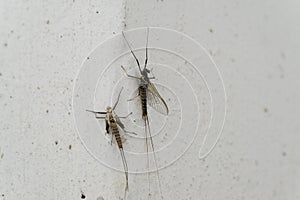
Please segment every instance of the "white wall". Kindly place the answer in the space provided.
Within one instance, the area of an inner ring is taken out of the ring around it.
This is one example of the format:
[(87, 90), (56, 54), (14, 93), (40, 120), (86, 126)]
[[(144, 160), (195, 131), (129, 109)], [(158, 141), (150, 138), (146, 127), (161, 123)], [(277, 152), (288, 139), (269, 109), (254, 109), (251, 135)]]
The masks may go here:
[[(125, 23), (127, 29), (143, 26), (161, 26), (181, 31), (193, 37), (209, 50), (219, 67), (224, 80), (228, 98), (226, 124), (220, 141), (212, 153), (204, 160), (197, 159), (200, 138), (196, 139), (190, 149), (173, 165), (160, 171), (165, 199), (290, 199), (300, 199), (300, 184), (299, 127), (298, 123), (299, 109), (299, 56), (300, 51), (299, 2), (291, 0), (285, 1), (181, 1), (87, 1), (65, 1), (1, 1), (0, 36), (0, 88), (1, 117), (0, 130), (0, 199), (81, 199), (82, 192), (89, 199), (96, 199), (101, 196), (105, 199), (119, 199), (124, 179), (123, 174), (109, 169), (95, 161), (87, 152), (81, 143), (76, 132), (72, 114), (72, 90), (76, 74), (82, 62), (93, 48), (110, 36), (121, 31)], [(147, 175), (130, 175), (130, 190), (128, 199), (143, 199), (147, 189)]]

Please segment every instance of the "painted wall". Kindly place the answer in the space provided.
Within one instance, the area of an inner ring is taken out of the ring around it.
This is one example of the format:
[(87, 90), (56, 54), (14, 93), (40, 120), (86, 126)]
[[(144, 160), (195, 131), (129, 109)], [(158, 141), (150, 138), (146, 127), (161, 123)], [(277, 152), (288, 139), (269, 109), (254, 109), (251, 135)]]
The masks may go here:
[[(298, 1), (290, 0), (284, 2), (276, 0), (270, 1), (166, 1), (72, 1), (65, 1), (1, 1), (0, 36), (0, 101), (1, 107), (0, 138), (0, 199), (118, 199), (122, 198), (124, 179), (123, 174), (110, 169), (97, 162), (86, 150), (79, 138), (73, 118), (72, 101), (72, 92), (77, 73), (82, 63), (93, 49), (100, 43), (121, 31), (143, 26), (165, 27), (182, 32), (194, 38), (206, 48), (218, 66), (224, 81), (227, 97), (227, 112), (226, 123), (220, 140), (210, 155), (201, 161), (197, 156), (203, 139), (199, 133), (191, 146), (178, 161), (160, 171), (164, 199), (288, 199), (295, 200), (300, 198), (300, 186), (299, 125), (298, 121), (300, 96), (298, 91), (299, 79), (300, 27), (298, 26), (300, 18), (298, 10), (300, 5)], [(127, 199), (144, 199), (147, 192), (147, 178), (145, 174), (130, 174), (130, 190)], [(211, 144), (208, 139), (207, 150)], [(153, 182), (154, 191), (157, 184)]]

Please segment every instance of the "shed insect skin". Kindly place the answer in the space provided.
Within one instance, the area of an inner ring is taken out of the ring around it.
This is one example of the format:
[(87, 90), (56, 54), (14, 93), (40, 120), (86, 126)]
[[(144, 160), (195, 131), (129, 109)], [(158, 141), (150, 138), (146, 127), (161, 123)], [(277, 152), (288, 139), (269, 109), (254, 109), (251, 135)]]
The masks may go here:
[[(110, 134), (112, 135), (111, 140), (111, 145), (112, 143), (113, 137), (115, 137), (122, 159), (125, 175), (126, 180), (125, 191), (124, 200), (126, 196), (126, 192), (129, 190), (128, 183), (128, 168), (126, 159), (124, 153), (123, 147), (123, 143), (120, 135), (119, 128), (120, 127), (124, 132), (134, 134), (136, 135), (136, 133), (125, 130), (124, 124), (120, 121), (120, 118), (126, 118), (132, 114), (133, 113), (129, 113), (128, 115), (121, 117), (116, 115), (114, 111), (114, 110), (118, 103), (120, 97), (121, 91), (122, 93), (123, 88), (122, 88), (118, 96), (118, 98), (114, 106), (113, 107), (107, 106), (106, 111), (104, 112), (100, 112), (88, 110), (85, 111), (89, 112), (94, 113), (97, 120), (98, 119), (105, 119), (106, 127), (106, 134)], [(97, 116), (97, 114), (101, 114), (106, 116)]]
[(126, 75), (131, 78), (137, 79), (139, 80), (138, 95), (128, 100), (130, 101), (138, 97), (140, 97), (142, 113), (142, 118), (144, 121), (146, 140), (147, 161), (148, 187), (149, 197), (150, 195), (150, 175), (149, 168), (150, 162), (148, 152), (149, 154), (148, 133), (149, 135), (150, 143), (153, 151), (153, 155), (155, 163), (156, 168), (156, 172), (158, 180), (161, 199), (163, 199), (163, 194), (162, 194), (160, 178), (158, 170), (157, 160), (151, 133), (150, 128), (148, 114), (147, 105), (149, 105), (159, 112), (163, 114), (168, 115), (169, 110), (167, 105), (163, 98), (160, 95), (155, 87), (150, 80), (156, 78), (153, 76), (149, 76), (151, 70), (147, 69), (148, 57), (148, 46), (149, 28), (147, 28), (147, 37), (145, 55), (145, 60), (143, 69), (142, 70), (139, 61), (133, 51), (123, 32), (122, 33), (127, 45), (137, 64), (141, 76), (140, 77), (129, 75), (123, 66), (121, 66)]

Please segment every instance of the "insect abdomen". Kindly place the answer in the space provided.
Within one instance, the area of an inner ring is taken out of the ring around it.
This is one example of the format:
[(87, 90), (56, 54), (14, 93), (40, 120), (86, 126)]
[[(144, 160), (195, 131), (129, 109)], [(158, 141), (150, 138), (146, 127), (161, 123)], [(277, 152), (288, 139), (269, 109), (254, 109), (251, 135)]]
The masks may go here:
[(119, 128), (118, 130), (117, 124), (114, 124), (111, 126), (113, 135), (114, 135), (117, 142), (119, 148), (124, 148), (122, 146), (122, 142), (121, 137), (119, 133)]
[(141, 86), (140, 85), (139, 90), (141, 100), (142, 114), (143, 117), (146, 117), (147, 115), (147, 92), (146, 94), (147, 90), (145, 87)]

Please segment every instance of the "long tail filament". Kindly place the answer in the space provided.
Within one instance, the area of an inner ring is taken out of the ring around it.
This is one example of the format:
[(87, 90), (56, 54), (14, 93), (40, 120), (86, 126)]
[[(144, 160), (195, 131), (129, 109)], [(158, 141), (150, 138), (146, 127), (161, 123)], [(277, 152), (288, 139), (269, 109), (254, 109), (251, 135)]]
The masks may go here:
[(156, 154), (153, 141), (152, 139), (152, 135), (150, 130), (149, 119), (147, 115), (144, 119), (145, 123), (146, 138), (147, 154), (147, 161), (148, 173), (149, 195), (150, 193), (150, 179), (149, 164), (148, 147), (148, 141), (147, 137), (149, 132), (149, 136), (152, 149), (153, 153), (153, 156), (155, 164), (156, 170), (156, 174), (158, 179), (159, 189), (161, 197), (162, 200), (163, 198), (163, 196), (161, 186), (160, 176), (159, 174), (157, 161)]

